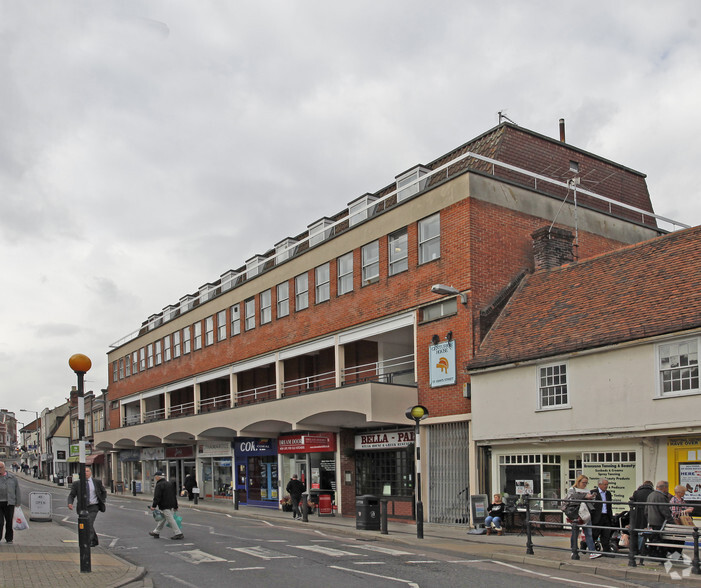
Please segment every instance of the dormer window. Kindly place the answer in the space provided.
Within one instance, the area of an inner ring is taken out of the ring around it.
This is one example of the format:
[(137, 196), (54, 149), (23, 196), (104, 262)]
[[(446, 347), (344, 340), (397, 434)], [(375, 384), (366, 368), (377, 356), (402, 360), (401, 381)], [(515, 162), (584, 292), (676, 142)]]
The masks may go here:
[(368, 193), (349, 203), (348, 204), (349, 227), (351, 227), (365, 220), (374, 214), (376, 207), (373, 203), (378, 198)]
[(325, 217), (308, 226), (309, 234), (309, 247), (312, 247), (326, 240), (331, 236), (331, 225), (333, 225), (333, 220), (329, 218)]
[(397, 202), (400, 202), (420, 192), (425, 188), (428, 178), (421, 180), (421, 178), (430, 172), (429, 168), (419, 165), (404, 173), (396, 176), (397, 196)]
[(262, 272), (263, 266), (265, 259), (262, 255), (257, 255), (246, 261), (246, 278), (250, 279), (258, 275)]
[(202, 304), (213, 298), (215, 293), (215, 288), (214, 284), (207, 283), (199, 287), (199, 303)]
[(298, 242), (293, 239), (287, 238), (280, 242), (275, 245), (275, 264), (277, 265), (285, 261), (293, 256), (295, 252), (295, 247)]
[(195, 297), (192, 295), (187, 295), (180, 298), (180, 312), (181, 314), (189, 310), (193, 307)]
[(220, 276), (220, 288), (221, 292), (227, 291), (233, 288), (235, 281), (237, 277), (237, 273), (233, 270), (229, 270)]
[(148, 317), (148, 330), (152, 330), (162, 324), (162, 316), (157, 314), (155, 314)]
[(162, 313), (163, 317), (163, 321), (166, 322), (174, 318), (178, 307), (175, 305), (169, 305), (164, 307)]

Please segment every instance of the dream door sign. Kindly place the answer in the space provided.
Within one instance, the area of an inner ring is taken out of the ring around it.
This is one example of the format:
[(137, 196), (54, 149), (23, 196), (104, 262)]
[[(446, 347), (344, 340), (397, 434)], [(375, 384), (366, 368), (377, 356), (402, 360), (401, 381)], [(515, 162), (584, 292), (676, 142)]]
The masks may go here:
[(429, 365), (430, 387), (438, 387), (456, 384), (456, 362), (455, 341), (450, 341), (444, 342), (429, 346)]

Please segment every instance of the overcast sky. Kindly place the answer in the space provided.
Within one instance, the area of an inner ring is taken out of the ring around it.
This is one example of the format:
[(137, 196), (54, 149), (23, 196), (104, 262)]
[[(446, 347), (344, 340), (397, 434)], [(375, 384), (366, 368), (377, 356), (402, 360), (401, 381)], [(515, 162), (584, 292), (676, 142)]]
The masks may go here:
[(701, 224), (701, 201), (695, 173), (701, 159), (701, 1), (684, 1), (396, 1), (126, 1), (0, 1), (0, 276), (3, 302), (0, 306), (0, 408), (12, 409), (25, 424), (34, 418), (19, 409), (40, 410), (62, 403), (77, 380), (67, 364), (70, 355), (81, 352), (93, 359), (85, 389), (98, 391), (108, 385), (106, 354), (110, 344), (138, 328), (143, 320), (285, 238), (301, 233), (309, 223), (342, 210), (350, 200), (391, 183), (397, 174), (418, 163), (428, 162), (496, 125), (500, 109), (519, 125), (558, 138), (558, 118), (566, 118), (567, 142), (645, 173), (656, 212), (690, 225)]

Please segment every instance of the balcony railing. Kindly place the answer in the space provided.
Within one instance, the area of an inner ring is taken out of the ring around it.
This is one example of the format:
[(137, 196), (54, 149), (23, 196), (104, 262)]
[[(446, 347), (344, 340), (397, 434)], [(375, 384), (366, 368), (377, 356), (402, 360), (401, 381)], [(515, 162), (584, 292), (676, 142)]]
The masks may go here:
[(224, 409), (231, 408), (231, 399), (229, 394), (211, 398), (201, 399), (199, 403), (199, 412), (210, 412)]
[(131, 426), (141, 424), (141, 414), (135, 414), (133, 415), (128, 415), (122, 418), (122, 426), (126, 427), (127, 426)]
[(313, 391), (327, 390), (336, 387), (336, 382), (335, 371), (289, 380), (283, 381), (283, 394), (286, 396), (291, 396)]
[(171, 406), (169, 414), (169, 418), (176, 418), (182, 416), (193, 415), (195, 411), (195, 406), (194, 402), (190, 402)]
[(158, 409), (156, 410), (148, 411), (144, 413), (143, 423), (152, 422), (164, 419), (166, 413), (165, 409)]
[(412, 384), (415, 382), (414, 369), (414, 354), (409, 354), (382, 361), (374, 362), (345, 368), (342, 372), (343, 385), (348, 385), (369, 382), (377, 382), (401, 384)]
[(270, 400), (274, 400), (276, 397), (276, 384), (272, 384), (264, 386), (249, 389), (238, 392), (236, 399), (236, 406), (255, 404), (255, 403)]

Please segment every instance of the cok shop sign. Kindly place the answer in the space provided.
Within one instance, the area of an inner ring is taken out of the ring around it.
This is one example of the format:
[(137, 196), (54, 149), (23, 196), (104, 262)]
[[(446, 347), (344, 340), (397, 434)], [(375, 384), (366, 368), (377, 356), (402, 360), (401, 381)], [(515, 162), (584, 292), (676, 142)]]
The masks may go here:
[(430, 387), (438, 387), (456, 384), (456, 362), (455, 341), (449, 341), (429, 346), (429, 365)]

